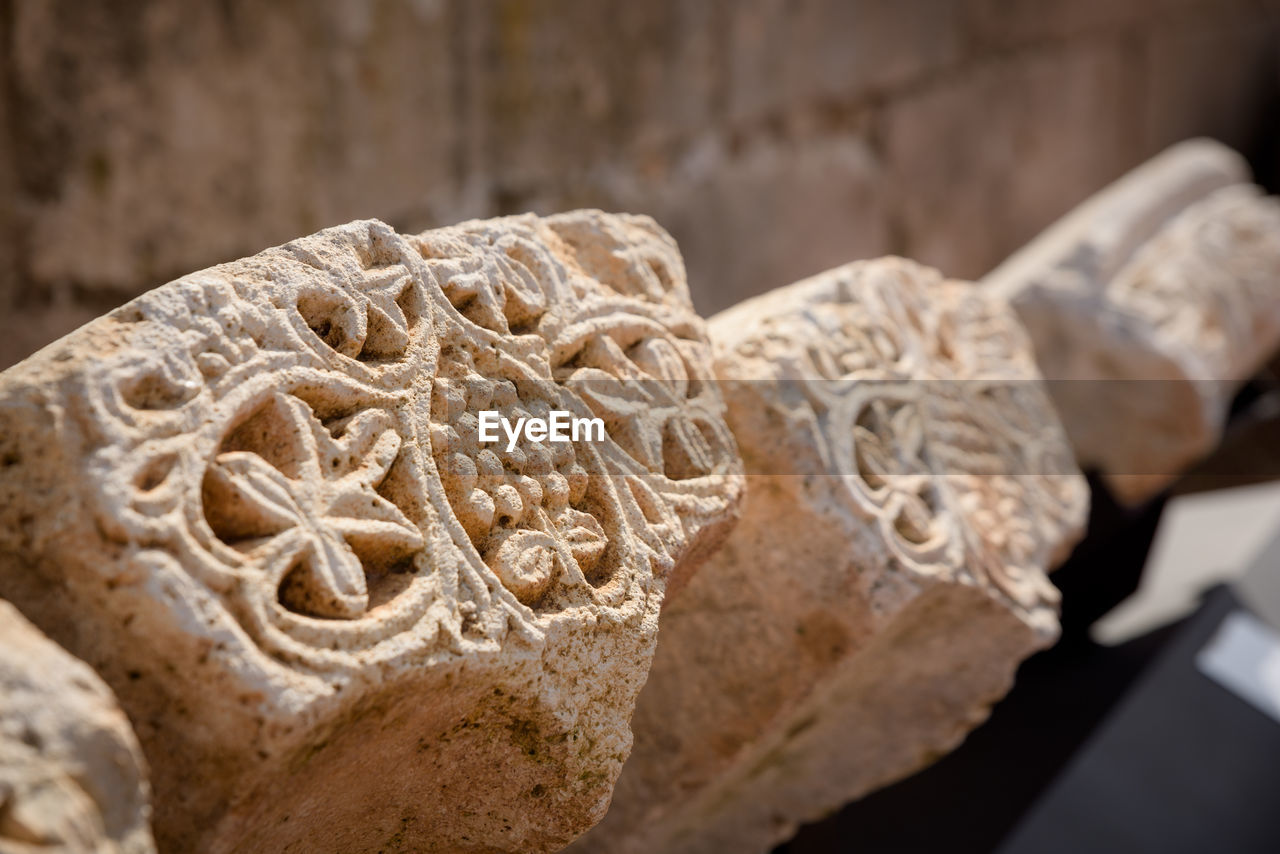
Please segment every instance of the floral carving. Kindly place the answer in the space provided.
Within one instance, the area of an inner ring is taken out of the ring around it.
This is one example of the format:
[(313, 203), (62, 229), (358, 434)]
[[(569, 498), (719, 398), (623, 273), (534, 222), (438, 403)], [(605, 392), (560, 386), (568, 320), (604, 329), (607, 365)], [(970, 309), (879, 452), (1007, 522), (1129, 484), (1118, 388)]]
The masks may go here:
[(1049, 606), (1058, 595), (1042, 574), (1060, 546), (1081, 523), (1086, 494), (1030, 356), (1030, 347), (1009, 312), (929, 269), (895, 259), (849, 265), (778, 293), (752, 309), (750, 319), (734, 319), (732, 309), (717, 326), (732, 343), (734, 384), (730, 397), (760, 398), (755, 404), (731, 403), (736, 411), (776, 408), (787, 397), (788, 428), (813, 437), (815, 461), (793, 456), (777, 464), (782, 471), (813, 471), (840, 475), (852, 507), (878, 531), (878, 541), (867, 552), (891, 554), (895, 566), (921, 576), (969, 580), (1004, 598), (1046, 632), (1056, 631)]
[(354, 290), (335, 287), (314, 289), (303, 294), (298, 301), (298, 310), (314, 333), (331, 348), (349, 358), (365, 360), (393, 358), (403, 354), (409, 343), (409, 323), (400, 302), (410, 285), (410, 275), (403, 265), (398, 264), (370, 270), (360, 288)]
[[(736, 452), (709, 377), (709, 350), (702, 327), (690, 308), (671, 239), (641, 219), (614, 235), (611, 218), (589, 213), (576, 219), (602, 229), (601, 250), (567, 218), (519, 218), (400, 237), (381, 224), (354, 224), (168, 285), (166, 300), (141, 300), (126, 312), (133, 345), (99, 366), (87, 387), (88, 414), (110, 438), (94, 455), (103, 529), (119, 542), (170, 556), (224, 600), (230, 613), (273, 655), (320, 669), (356, 665), (354, 654), (411, 631), (430, 646), (454, 637), (495, 644), (512, 630), (529, 639), (543, 631), (540, 621), (585, 607), (627, 608), (674, 568), (693, 539), (736, 501)], [(506, 446), (477, 443), (475, 414), (490, 407), (516, 419), (565, 409), (583, 417), (608, 412), (606, 442)], [(618, 399), (587, 394), (608, 382)], [(653, 244), (638, 254), (626, 248), (628, 241)]]
[(900, 541), (902, 546), (913, 548), (934, 546), (947, 534), (940, 518), (940, 505), (929, 462), (925, 430), (919, 407), (913, 402), (882, 397), (868, 401), (854, 419), (851, 436), (857, 488), (880, 508), (881, 531), (888, 541)]
[[(370, 605), (365, 569), (384, 570), (403, 563), (425, 545), (421, 533), (399, 508), (377, 492), (399, 452), (402, 443), (385, 412), (369, 409), (349, 419), (335, 439), (300, 399), (277, 392), (269, 406), (274, 416), (270, 432), (258, 436), (257, 450), (232, 450), (221, 452), (206, 473), (202, 496), (207, 519), (219, 537), (245, 554), (278, 584), (281, 603), (298, 612), (323, 617), (354, 618), (362, 615)], [(271, 464), (262, 453), (268, 453), (277, 461)]]
[[(710, 377), (707, 348), (690, 311), (667, 304), (677, 281), (667, 269), (679, 265), (668, 245), (656, 239), (648, 254), (635, 255), (608, 233), (585, 253), (570, 222), (552, 217), (541, 227), (529, 219), (508, 221), (501, 230), (486, 224), (434, 231), (414, 240), (455, 313), (457, 345), (443, 350), (433, 393), (432, 449), (451, 507), (487, 566), (522, 603), (541, 609), (564, 607), (618, 595), (609, 588), (635, 534), (644, 530), (656, 574), (666, 574), (675, 559), (668, 542), (685, 536), (679, 523), (663, 527), (653, 524), (630, 489), (618, 491), (606, 475), (653, 475), (679, 482), (724, 473), (734, 451), (716, 395), (699, 380)], [(604, 419), (607, 445), (531, 443), (512, 449), (477, 442), (478, 413), (498, 409), (506, 418), (545, 417), (553, 408)], [(611, 276), (606, 287), (585, 273), (607, 267)]]
[[(394, 824), (404, 850), (452, 850), (461, 838), (478, 849), (535, 850), (567, 844), (597, 818), (622, 767), (631, 712), (651, 660), (664, 591), (728, 532), (742, 489), (739, 458), (721, 419), (713, 475), (676, 479), (642, 465), (608, 432), (570, 443), (479, 444), (475, 414), (482, 409), (545, 417), (552, 408), (589, 419), (593, 410), (556, 372), (579, 342), (641, 325), (646, 339), (674, 341), (690, 371), (709, 371), (710, 346), (688, 300), (673, 242), (648, 219), (581, 212), (554, 218), (520, 217), (402, 237), (381, 222), (354, 222), (169, 283), (98, 320), (6, 374), (0, 393), (0, 514), (11, 519), (0, 573), (79, 643), (76, 653), (108, 671), (143, 726), (161, 805), (157, 833), (172, 850), (375, 850)], [(313, 808), (331, 801), (334, 778), (381, 795), (343, 806), (336, 825)], [(708, 388), (685, 398), (706, 419), (719, 420), (722, 401)], [(212, 763), (219, 769), (198, 792), (182, 785)], [(686, 391), (673, 361), (662, 381)], [(626, 264), (608, 261), (631, 244)], [(614, 427), (645, 414), (628, 410)]]
[(669, 336), (658, 337), (642, 327), (611, 334), (598, 333), (586, 341), (574, 359), (558, 370), (559, 377), (584, 398), (592, 412), (614, 426), (611, 432), (615, 440), (646, 469), (678, 480), (708, 475), (715, 469), (718, 448), (724, 445), (724, 438), (715, 434), (715, 426), (705, 413), (686, 404), (701, 388), (694, 362), (681, 351), (697, 345)]

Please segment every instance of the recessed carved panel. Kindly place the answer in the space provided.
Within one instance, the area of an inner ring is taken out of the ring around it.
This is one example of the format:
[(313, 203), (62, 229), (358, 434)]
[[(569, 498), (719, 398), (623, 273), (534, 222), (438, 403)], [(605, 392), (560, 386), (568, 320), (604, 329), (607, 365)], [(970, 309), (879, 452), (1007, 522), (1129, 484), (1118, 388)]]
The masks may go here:
[[(683, 545), (713, 509), (737, 457), (709, 377), (708, 352), (696, 319), (664, 270), (680, 266), (670, 239), (640, 223), (638, 230), (654, 245), (637, 261), (613, 219), (599, 219), (599, 237), (588, 253), (557, 236), (572, 218), (465, 225), (404, 239), (377, 225), (345, 230), (341, 240), (306, 239), (211, 274), (197, 274), (169, 286), (180, 298), (135, 303), (132, 333), (153, 341), (97, 365), (89, 407), (108, 439), (93, 458), (106, 530), (123, 542), (176, 554), (273, 654), (324, 668), (405, 631), (440, 639), (456, 632), (497, 641), (512, 625), (536, 635), (536, 616), (584, 606), (618, 607), (673, 569)], [(478, 444), (477, 413), (488, 408), (512, 418), (547, 415), (553, 409), (606, 420), (605, 442)], [(460, 559), (443, 561), (427, 546), (434, 530), (448, 531)], [(610, 251), (618, 257), (609, 287), (584, 272)], [(443, 608), (452, 618), (431, 626)]]
[[(737, 410), (778, 408), (780, 396), (788, 398), (786, 417), (813, 442), (795, 459), (773, 456), (763, 466), (775, 473), (798, 471), (807, 455), (815, 455), (814, 471), (841, 476), (851, 505), (874, 525), (900, 568), (929, 577), (966, 578), (1005, 598), (1048, 632), (1056, 631), (1054, 616), (1043, 607), (1057, 602), (1057, 593), (1043, 578), (1044, 568), (1078, 522), (1087, 497), (1031, 358), (1024, 334), (1008, 312), (967, 292), (970, 285), (944, 281), (937, 272), (907, 262), (885, 260), (839, 268), (794, 288), (804, 295), (800, 305), (786, 305), (776, 293), (771, 308), (754, 311), (740, 339), (730, 320), (721, 325), (731, 341), (731, 392)], [(765, 443), (757, 443), (750, 453), (770, 454)]]
[[(105, 672), (137, 721), (162, 795), (157, 805), (157, 836), (171, 850), (381, 850), (394, 833), (412, 850), (452, 849), (464, 836), (487, 850), (556, 850), (599, 818), (627, 751), (629, 718), (651, 659), (664, 590), (722, 538), (736, 518), (742, 467), (711, 374), (705, 325), (693, 312), (675, 242), (647, 218), (587, 211), (542, 219), (530, 216), (471, 223), (405, 238), (379, 222), (352, 223), (167, 284), (81, 330), (2, 377), (0, 412), (12, 435), (0, 435), (0, 485), (9, 532), (1, 539), (0, 589), (58, 626), (75, 626), (66, 641)], [(479, 442), (477, 415), (545, 416), (553, 410), (605, 421), (603, 433), (564, 441)], [(334, 780), (381, 796), (334, 806)], [(557, 795), (530, 805), (529, 790), (553, 787)]]

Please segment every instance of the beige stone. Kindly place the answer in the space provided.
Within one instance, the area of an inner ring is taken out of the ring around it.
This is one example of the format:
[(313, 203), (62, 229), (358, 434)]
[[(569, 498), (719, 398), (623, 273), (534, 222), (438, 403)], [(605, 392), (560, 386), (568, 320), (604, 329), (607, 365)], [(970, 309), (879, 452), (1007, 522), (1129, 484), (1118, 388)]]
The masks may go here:
[(636, 742), (605, 820), (570, 849), (585, 852), (765, 852), (806, 821), (919, 768), (955, 746), (1009, 687), (1018, 662), (1057, 637), (1057, 593), (1044, 575), (1080, 536), (1088, 495), (1039, 380), (1024, 333), (1005, 305), (909, 260), (889, 259), (851, 264), (739, 305), (710, 320), (718, 373), (749, 477), (744, 517), (724, 546), (664, 608), (658, 654), (633, 720)]
[(1056, 50), (1010, 52), (939, 76), (932, 85), (915, 88), (885, 103), (880, 133), (886, 172), (885, 186), (898, 239), (893, 251), (969, 280), (983, 275), (1067, 210), (1141, 160), (1143, 153), (1125, 119), (1140, 106), (1141, 93), (1125, 53), (1116, 42), (1065, 42)]
[[(0, 276), (0, 369), (161, 282), (331, 224), (375, 215), (406, 231), (506, 213), (600, 207), (653, 214), (679, 240), (698, 303), (707, 313), (853, 258), (902, 253), (962, 277), (981, 276), (1082, 199), (1169, 143), (1191, 134), (1211, 134), (1237, 146), (1252, 145), (1268, 112), (1278, 43), (1274, 0), (820, 0), (476, 2), (472, 0), (288, 0), (208, 3), (132, 0), (126, 15), (110, 4), (55, 0), (18, 0), (5, 21), (13, 51), (0, 71), (7, 97), (0, 100)], [(849, 171), (841, 151), (867, 144), (874, 152), (875, 191)], [(692, 180), (684, 165), (708, 149), (727, 153)], [(765, 234), (747, 227), (780, 204)], [(623, 192), (633, 181), (646, 195)]]
[(0, 850), (8, 854), (144, 854), (155, 850), (149, 827), (149, 791), (141, 751), (128, 721), (110, 690), (88, 666), (67, 653), (33, 627), (10, 603), (0, 601)]
[(877, 257), (891, 250), (892, 239), (886, 215), (892, 200), (887, 197), (884, 176), (871, 143), (853, 136), (834, 140), (823, 138), (753, 144), (734, 154), (712, 144), (681, 163), (677, 170), (681, 179), (669, 187), (640, 177), (620, 193), (624, 209), (649, 211), (679, 238), (691, 282), (697, 283), (695, 304), (705, 316), (776, 287), (777, 282), (796, 281), (854, 258)]
[(787, 114), (806, 101), (843, 105), (862, 101), (873, 95), (905, 90), (955, 65), (963, 57), (965, 46), (965, 4), (953, 3), (941, 5), (931, 0), (899, 0), (890, 4), (873, 0), (817, 0), (799, 5), (780, 0), (740, 0), (731, 7), (726, 30), (728, 120), (738, 123)]
[(1121, 497), (1134, 502), (1150, 496), (1217, 443), (1233, 392), (1280, 345), (1280, 204), (1248, 184), (1248, 168), (1237, 154), (1207, 139), (1177, 145), (1089, 200), (989, 274), (983, 284), (1010, 301), (1029, 330), (1039, 363), (1082, 466), (1103, 470)]
[[(405, 238), (375, 220), (351, 223), (164, 285), (56, 343), (0, 376), (0, 591), (106, 678), (134, 721), (154, 774), (157, 840), (167, 851), (551, 851), (563, 846), (601, 817), (631, 741), (627, 723), (650, 662), (664, 587), (711, 549), (731, 525), (742, 486), (741, 465), (714, 385), (704, 323), (693, 314), (675, 241), (647, 218), (587, 211), (540, 219), (530, 216), (469, 223)], [(478, 445), (477, 413), (491, 408), (513, 418), (558, 409), (605, 420), (604, 441)]]

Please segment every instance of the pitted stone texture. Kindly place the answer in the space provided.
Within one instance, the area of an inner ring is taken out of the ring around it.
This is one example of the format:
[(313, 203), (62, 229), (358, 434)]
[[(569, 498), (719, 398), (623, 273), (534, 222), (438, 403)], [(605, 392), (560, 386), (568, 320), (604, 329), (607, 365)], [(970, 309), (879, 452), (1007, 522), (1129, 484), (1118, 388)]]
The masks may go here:
[(12, 854), (146, 854), (155, 850), (149, 827), (149, 791), (141, 751), (128, 721), (108, 687), (90, 669), (40, 633), (10, 603), (0, 601), (0, 851)]
[[(740, 463), (714, 383), (705, 326), (691, 311), (681, 258), (671, 238), (648, 218), (585, 211), (541, 219), (529, 216), (470, 223), (406, 238), (375, 221), (353, 223), (177, 280), (94, 322), (2, 375), (0, 392), (0, 589), (47, 631), (98, 669), (121, 696), (154, 769), (157, 840), (169, 851), (547, 851), (562, 846), (601, 817), (630, 744), (629, 717), (650, 663), (663, 589), (711, 549), (731, 525), (742, 486)], [(558, 409), (607, 421), (605, 442), (478, 446), (475, 412), (486, 407), (520, 415)]]
[(1248, 168), (1237, 154), (1215, 142), (1193, 141), (1172, 148), (1093, 197), (990, 274), (983, 283), (1012, 302), (1034, 341), (1036, 356), (1082, 466), (1100, 468), (1121, 498), (1135, 503), (1156, 492), (1217, 443), (1233, 393), (1280, 344), (1280, 203), (1248, 184)]
[(919, 768), (956, 745), (1008, 688), (1018, 662), (1057, 637), (1057, 593), (1044, 576), (1081, 534), (1088, 495), (1031, 359), (1028, 341), (1007, 307), (913, 262), (886, 259), (851, 264), (737, 306), (711, 319), (717, 369), (749, 477), (744, 517), (724, 546), (664, 608), (658, 654), (633, 720), (636, 742), (605, 820), (570, 849), (585, 852), (765, 852), (798, 825)]

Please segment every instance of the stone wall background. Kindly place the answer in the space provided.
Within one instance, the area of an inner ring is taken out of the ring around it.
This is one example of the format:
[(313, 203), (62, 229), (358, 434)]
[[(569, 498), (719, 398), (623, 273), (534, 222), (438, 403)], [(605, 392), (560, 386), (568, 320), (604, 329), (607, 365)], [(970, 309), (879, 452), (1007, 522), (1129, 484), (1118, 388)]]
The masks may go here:
[(144, 290), (182, 274), (357, 217), (378, 217), (407, 232), (478, 216), (590, 206), (650, 213), (674, 233), (685, 254), (697, 305), (704, 313), (848, 260), (892, 252), (931, 263), (954, 275), (977, 277), (1087, 195), (1171, 142), (1206, 133), (1241, 149), (1264, 170), (1275, 161), (1280, 120), (1280, 0), (369, 0), (170, 2), (166, 0), (0, 0), (0, 368)]

